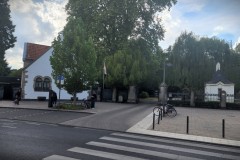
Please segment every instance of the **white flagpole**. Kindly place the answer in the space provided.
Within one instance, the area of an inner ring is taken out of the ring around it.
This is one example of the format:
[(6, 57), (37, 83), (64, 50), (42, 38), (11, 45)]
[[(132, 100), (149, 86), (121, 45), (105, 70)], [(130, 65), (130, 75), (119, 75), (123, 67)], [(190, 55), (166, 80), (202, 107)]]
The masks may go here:
[(106, 72), (105, 60), (104, 59), (103, 70), (103, 90), (104, 88), (104, 83)]

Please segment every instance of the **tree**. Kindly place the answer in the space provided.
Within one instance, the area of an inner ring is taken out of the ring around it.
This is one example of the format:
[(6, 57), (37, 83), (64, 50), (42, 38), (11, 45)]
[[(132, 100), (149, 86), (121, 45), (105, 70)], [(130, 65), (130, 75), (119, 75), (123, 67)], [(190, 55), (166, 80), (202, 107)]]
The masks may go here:
[(7, 76), (14, 77), (20, 77), (21, 79), (22, 72), (22, 68), (18, 69), (13, 69), (11, 70), (9, 75)]
[(169, 54), (169, 61), (173, 63), (173, 65), (168, 73), (167, 79), (167, 83), (173, 86), (177, 86), (181, 88), (187, 88), (192, 91), (204, 91), (204, 84), (210, 80), (215, 70), (217, 62), (220, 62), (221, 66), (221, 70), (223, 74), (227, 76), (229, 80), (235, 83), (236, 90), (239, 88), (239, 74), (235, 74), (240, 72), (239, 64), (240, 56), (235, 51), (231, 50), (227, 42), (224, 41), (215, 37), (209, 38), (205, 37), (201, 37), (194, 35), (191, 31), (190, 33), (184, 32), (179, 36), (174, 44), (171, 48)]
[[(70, 17), (81, 17), (88, 28), (87, 27), (87, 32), (94, 36), (93, 38), (98, 58), (97, 61), (97, 65), (98, 67), (102, 66), (103, 61), (106, 56), (110, 56), (121, 50), (127, 45), (129, 40), (137, 39), (139, 38), (144, 39), (146, 44), (152, 48), (150, 49), (156, 51), (158, 47), (158, 41), (163, 39), (164, 34), (164, 30), (161, 25), (159, 19), (157, 20), (156, 14), (167, 8), (169, 8), (176, 3), (176, 0), (137, 0), (139, 1), (133, 0), (87, 0), (79, 0), (77, 1), (73, 0), (69, 0), (66, 9)], [(100, 73), (99, 75), (100, 79), (102, 77)]]
[(53, 42), (53, 50), (54, 48), (53, 54), (50, 58), (51, 65), (53, 70), (52, 74), (54, 78), (62, 74), (64, 77), (64, 83), (63, 87), (68, 91), (68, 93), (74, 95), (74, 104), (75, 102), (77, 93), (81, 92), (88, 87), (94, 83), (95, 77), (96, 67), (95, 69), (96, 57), (96, 53), (95, 53), (93, 41), (90, 35), (88, 35), (85, 28), (86, 28), (81, 18), (76, 18), (70, 17), (63, 31)]
[(10, 11), (9, 7), (8, 0), (2, 0), (0, 3), (0, 41), (0, 74), (1, 76), (5, 76), (9, 74), (10, 72), (10, 68), (9, 68), (5, 58), (5, 51), (9, 49), (10, 48), (14, 47), (14, 43), (16, 42), (16, 37), (14, 37), (13, 33), (15, 30), (15, 25), (13, 25), (11, 19), (10, 15)]
[(149, 58), (149, 53), (145, 52), (150, 52), (145, 49), (142, 50), (141, 47), (143, 48), (145, 47), (140, 45), (141, 43), (144, 45), (144, 40), (132, 40), (134, 41), (129, 41), (129, 44), (123, 48), (124, 49), (118, 51), (114, 54), (110, 56), (107, 57), (108, 72), (107, 83), (115, 87), (127, 87), (132, 85), (136, 85), (143, 81), (147, 78), (147, 66)]

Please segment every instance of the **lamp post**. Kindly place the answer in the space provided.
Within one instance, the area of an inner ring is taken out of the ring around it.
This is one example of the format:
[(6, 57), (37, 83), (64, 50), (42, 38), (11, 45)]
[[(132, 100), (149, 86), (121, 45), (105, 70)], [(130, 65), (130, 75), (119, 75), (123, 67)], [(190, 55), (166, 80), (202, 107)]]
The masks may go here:
[(163, 70), (163, 83), (165, 83), (165, 75), (166, 71), (165, 73), (166, 61), (169, 59), (167, 58), (164, 59)]
[(160, 89), (159, 87), (160, 91), (159, 98), (160, 99), (162, 104), (163, 104), (163, 112), (164, 110), (163, 115), (164, 117), (165, 108), (164, 104), (165, 106), (167, 99), (167, 84), (165, 83), (166, 73), (166, 65), (168, 66), (172, 66), (171, 65), (170, 63), (166, 64), (166, 60), (167, 62), (168, 58), (164, 58), (163, 65), (163, 81), (160, 85)]

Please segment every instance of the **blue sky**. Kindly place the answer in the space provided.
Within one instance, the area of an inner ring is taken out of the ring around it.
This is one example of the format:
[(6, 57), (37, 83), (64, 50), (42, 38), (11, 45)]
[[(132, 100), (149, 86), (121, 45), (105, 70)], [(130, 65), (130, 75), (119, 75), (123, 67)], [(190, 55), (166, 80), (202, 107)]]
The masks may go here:
[[(194, 35), (211, 37), (215, 36), (232, 43), (234, 48), (237, 42), (240, 43), (240, 0), (178, 0), (177, 4), (170, 9), (160, 13), (163, 25), (166, 31), (164, 40), (158, 44), (164, 49), (171, 45), (173, 45), (176, 39), (182, 32), (186, 31), (196, 33)], [(66, 23), (66, 14), (64, 8), (68, 0), (9, 0), (11, 15), (13, 23), (16, 27), (14, 35), (17, 36), (17, 41), (14, 48), (7, 50), (6, 57), (7, 61), (12, 69), (20, 69), (23, 65), (22, 61), (23, 47), (25, 42), (37, 43), (39, 44), (50, 45), (53, 40), (62, 29)]]

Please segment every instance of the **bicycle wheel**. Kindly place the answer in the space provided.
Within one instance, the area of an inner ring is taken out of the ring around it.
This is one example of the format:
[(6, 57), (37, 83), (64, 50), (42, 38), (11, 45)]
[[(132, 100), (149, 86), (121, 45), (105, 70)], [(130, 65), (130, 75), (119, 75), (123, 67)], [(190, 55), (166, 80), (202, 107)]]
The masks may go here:
[(169, 108), (168, 110), (167, 108), (167, 115), (170, 117), (175, 117), (177, 115), (177, 111), (173, 108)]
[(157, 108), (156, 106), (153, 110), (153, 113), (157, 116), (158, 116), (162, 113), (159, 112), (161, 112), (161, 108), (157, 106)]

